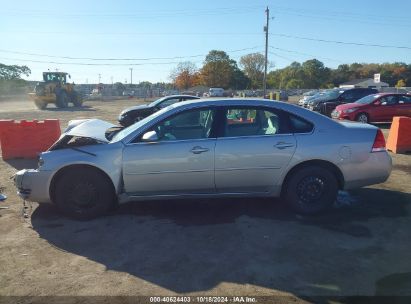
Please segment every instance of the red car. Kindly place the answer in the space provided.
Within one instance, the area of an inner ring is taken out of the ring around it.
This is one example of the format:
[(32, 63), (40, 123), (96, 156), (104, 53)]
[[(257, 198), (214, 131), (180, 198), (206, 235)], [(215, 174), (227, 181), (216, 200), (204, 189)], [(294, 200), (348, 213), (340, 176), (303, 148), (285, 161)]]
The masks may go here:
[(351, 120), (365, 123), (374, 122), (391, 122), (394, 116), (406, 116), (411, 117), (411, 95), (407, 94), (389, 93), (380, 93), (366, 96), (353, 103), (344, 104), (337, 106), (335, 110), (331, 113), (332, 118), (344, 120)]

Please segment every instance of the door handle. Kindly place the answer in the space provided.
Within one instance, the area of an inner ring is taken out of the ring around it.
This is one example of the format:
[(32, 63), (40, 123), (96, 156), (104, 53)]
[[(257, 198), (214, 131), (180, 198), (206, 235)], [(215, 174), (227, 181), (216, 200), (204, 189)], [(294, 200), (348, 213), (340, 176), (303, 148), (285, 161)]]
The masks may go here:
[(293, 143), (279, 142), (275, 145), (273, 146), (276, 147), (278, 149), (284, 149), (289, 147), (293, 147), (294, 145)]
[(198, 154), (209, 151), (209, 149), (208, 148), (204, 148), (200, 146), (197, 146), (193, 147), (190, 151), (195, 154)]

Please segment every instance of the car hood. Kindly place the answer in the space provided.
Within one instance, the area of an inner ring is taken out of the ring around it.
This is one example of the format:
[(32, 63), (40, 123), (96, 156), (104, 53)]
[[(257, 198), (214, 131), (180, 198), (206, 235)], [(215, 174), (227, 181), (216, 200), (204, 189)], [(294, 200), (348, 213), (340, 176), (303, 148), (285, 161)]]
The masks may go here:
[(128, 112), (133, 111), (140, 110), (144, 110), (152, 108), (149, 104), (142, 104), (144, 105), (140, 105), (127, 108), (123, 110), (120, 114), (121, 115)]
[(323, 97), (317, 97), (309, 100), (309, 103), (315, 104), (317, 103), (331, 101), (336, 100), (334, 99), (329, 97), (325, 97), (325, 96)]
[(338, 105), (336, 108), (337, 111), (341, 111), (350, 109), (355, 108), (361, 108), (368, 105), (364, 104), (354, 103), (348, 103), (346, 104)]
[[(67, 135), (71, 136), (84, 137), (91, 138), (103, 142), (109, 142), (105, 135), (105, 133), (109, 128), (116, 127), (116, 125), (102, 120), (96, 119), (89, 119), (87, 120), (83, 120), (77, 121), (78, 124), (62, 134), (62, 136)], [(76, 124), (76, 121), (70, 123)]]

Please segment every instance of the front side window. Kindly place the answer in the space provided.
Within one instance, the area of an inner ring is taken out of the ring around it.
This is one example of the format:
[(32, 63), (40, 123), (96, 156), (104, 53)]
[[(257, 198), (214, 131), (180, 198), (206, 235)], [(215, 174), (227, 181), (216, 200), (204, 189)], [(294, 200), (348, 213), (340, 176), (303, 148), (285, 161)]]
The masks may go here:
[(249, 136), (264, 135), (274, 135), (280, 133), (280, 118), (277, 113), (264, 109), (242, 108), (233, 108), (227, 110), (225, 117), (225, 125), (224, 136), (227, 137)]
[(210, 136), (214, 116), (213, 114), (213, 110), (209, 109), (204, 109), (202, 110), (193, 110), (184, 112), (176, 115), (161, 122), (154, 126), (151, 131), (156, 131), (159, 141), (178, 140), (200, 139), (207, 138)]

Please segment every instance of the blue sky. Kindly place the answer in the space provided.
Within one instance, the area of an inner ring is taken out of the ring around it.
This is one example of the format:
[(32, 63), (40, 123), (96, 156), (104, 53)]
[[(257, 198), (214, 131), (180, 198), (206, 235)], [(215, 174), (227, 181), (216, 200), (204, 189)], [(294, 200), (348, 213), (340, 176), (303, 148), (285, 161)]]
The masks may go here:
[[(1, 40), (0, 63), (26, 65), (31, 68), (32, 74), (29, 79), (36, 80), (41, 79), (41, 72), (56, 69), (69, 72), (76, 83), (96, 83), (101, 73), (101, 81), (105, 83), (130, 81), (130, 67), (133, 67), (133, 83), (146, 80), (152, 82), (163, 81), (168, 82), (171, 70), (181, 61), (192, 61), (200, 68), (206, 54), (212, 49), (225, 50), (232, 59), (238, 60), (243, 55), (254, 52), (263, 52), (265, 40), (263, 30), (265, 22), (265, 8), (268, 4), (272, 19), (270, 20), (269, 59), (273, 64), (272, 69), (282, 68), (294, 61), (302, 62), (313, 57), (323, 61), (326, 66), (335, 67), (342, 63), (363, 62), (402, 62), (411, 63), (411, 0), (399, 0), (392, 2), (377, 0), (348, 0), (335, 2), (322, 0), (305, 1), (301, 0), (288, 1), (284, 0), (268, 1), (255, 0), (219, 1), (212, 0), (202, 1), (129, 1), (125, 0), (109, 1), (20, 1), (0, 0), (1, 7), (0, 30)], [(377, 47), (331, 43), (300, 39), (308, 38), (367, 44), (376, 44), (395, 47)], [(130, 60), (98, 60), (94, 59), (134, 59)]]

